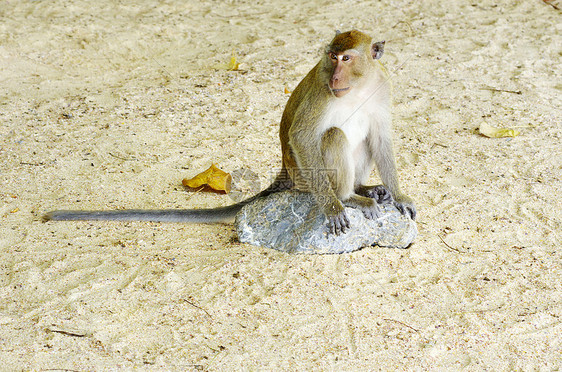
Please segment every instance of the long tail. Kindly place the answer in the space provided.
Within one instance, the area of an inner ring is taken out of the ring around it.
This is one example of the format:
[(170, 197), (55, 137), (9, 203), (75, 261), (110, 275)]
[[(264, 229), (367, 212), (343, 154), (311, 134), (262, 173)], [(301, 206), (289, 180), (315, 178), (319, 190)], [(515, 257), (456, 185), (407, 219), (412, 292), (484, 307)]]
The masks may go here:
[(122, 210), (89, 211), (69, 210), (60, 210), (48, 212), (43, 218), (46, 221), (52, 220), (56, 221), (79, 220), (129, 221), (175, 222), (208, 223), (222, 223), (231, 222), (244, 205), (242, 202), (231, 206), (212, 209), (181, 209), (159, 210), (138, 210), (140, 209)]
[(141, 221), (164, 222), (195, 223), (225, 223), (232, 222), (237, 213), (241, 210), (243, 206), (257, 199), (292, 187), (292, 182), (287, 180), (287, 178), (282, 171), (275, 181), (266, 189), (255, 195), (234, 205), (210, 209), (180, 209), (158, 210), (139, 210), (135, 209), (123, 210), (90, 211), (68, 210), (59, 210), (49, 212), (42, 217), (44, 221), (92, 220), (115, 221)]

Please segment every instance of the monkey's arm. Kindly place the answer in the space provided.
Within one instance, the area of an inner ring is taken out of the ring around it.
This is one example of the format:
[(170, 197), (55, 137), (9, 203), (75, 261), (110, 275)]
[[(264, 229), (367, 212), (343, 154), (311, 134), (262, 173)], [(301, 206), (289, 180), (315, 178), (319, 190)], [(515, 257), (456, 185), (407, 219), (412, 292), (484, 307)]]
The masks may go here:
[(318, 205), (327, 217), (330, 229), (332, 233), (339, 234), (345, 232), (350, 226), (349, 220), (345, 212), (343, 203), (339, 200), (331, 184), (328, 171), (325, 167), (319, 139), (320, 135), (318, 126), (309, 123), (319, 123), (321, 119), (316, 115), (305, 108), (300, 107), (295, 115), (294, 120), (288, 132), (289, 144), (296, 163), (298, 168), (293, 176), (296, 187), (302, 191), (307, 191), (312, 193), (315, 197)]

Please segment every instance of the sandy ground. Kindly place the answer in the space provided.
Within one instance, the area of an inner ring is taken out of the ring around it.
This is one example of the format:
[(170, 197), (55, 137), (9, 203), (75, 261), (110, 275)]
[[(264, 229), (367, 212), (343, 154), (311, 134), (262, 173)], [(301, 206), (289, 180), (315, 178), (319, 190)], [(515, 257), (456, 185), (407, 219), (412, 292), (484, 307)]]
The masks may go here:
[[(161, 2), (61, 1), (2, 1), (0, 5), (0, 370), (102, 370), (106, 369), (175, 370), (557, 370), (562, 367), (562, 256), (561, 252), (562, 132), (562, 24), (560, 11), (541, 1), (308, 1), (171, 1)], [(371, 247), (352, 254), (329, 256), (290, 255), (238, 243), (232, 226), (140, 223), (41, 222), (42, 213), (54, 209), (209, 207), (230, 204), (229, 196), (186, 192), (180, 182), (215, 163), (228, 172), (244, 167), (261, 175), (263, 187), (280, 163), (278, 124), (288, 94), (317, 60), (336, 29), (358, 28), (388, 42), (383, 60), (393, 77), (395, 139), (402, 186), (418, 203), (420, 236), (407, 251)], [(497, 127), (519, 127), (519, 137), (492, 140), (477, 134), (482, 121)], [(234, 53), (241, 64), (237, 73), (223, 69)]]

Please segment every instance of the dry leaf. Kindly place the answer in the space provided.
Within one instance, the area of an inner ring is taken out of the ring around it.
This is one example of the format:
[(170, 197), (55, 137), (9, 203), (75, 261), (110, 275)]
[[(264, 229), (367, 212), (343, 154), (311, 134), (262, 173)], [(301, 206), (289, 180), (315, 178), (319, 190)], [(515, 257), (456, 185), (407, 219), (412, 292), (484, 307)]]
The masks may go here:
[(285, 86), (284, 93), (287, 94), (291, 94), (291, 91), (286, 87)]
[(495, 138), (510, 137), (514, 137), (520, 134), (520, 132), (516, 130), (508, 128), (499, 128), (493, 127), (484, 122), (480, 125), (479, 132), (486, 137)]
[(237, 58), (235, 52), (233, 52), (231, 57), (229, 63), (221, 63), (214, 66), (212, 67), (218, 70), (237, 71), (239, 71), (240, 62), (237, 62)]
[(239, 68), (240, 63), (237, 62), (236, 55), (233, 53), (227, 68), (228, 71), (237, 71)]
[(213, 163), (210, 168), (203, 172), (190, 179), (183, 179), (182, 183), (185, 187), (194, 188), (198, 188), (202, 186), (208, 186), (212, 189), (216, 191), (223, 191), (229, 193), (231, 189), (231, 184), (232, 178), (230, 174), (225, 172), (221, 170)]

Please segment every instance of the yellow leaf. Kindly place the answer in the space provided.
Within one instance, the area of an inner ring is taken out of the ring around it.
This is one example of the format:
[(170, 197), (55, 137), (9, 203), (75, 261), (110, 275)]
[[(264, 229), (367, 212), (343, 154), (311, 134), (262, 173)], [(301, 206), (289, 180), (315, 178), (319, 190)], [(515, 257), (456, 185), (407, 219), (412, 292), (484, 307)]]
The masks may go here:
[(228, 71), (237, 71), (239, 67), (240, 63), (237, 62), (236, 55), (233, 53), (227, 68)]
[(492, 138), (513, 137), (517, 136), (521, 133), (516, 130), (508, 128), (499, 128), (493, 127), (484, 122), (480, 125), (479, 132), (484, 136)]
[(291, 91), (286, 87), (285, 86), (284, 93), (287, 94), (291, 94)]
[(202, 186), (208, 186), (212, 189), (216, 191), (223, 191), (226, 193), (230, 192), (231, 188), (231, 183), (232, 179), (231, 175), (221, 170), (213, 163), (210, 168), (203, 172), (190, 179), (183, 179), (182, 183), (185, 187), (194, 188), (198, 188)]
[(233, 50), (229, 63), (220, 63), (216, 65), (213, 66), (214, 69), (220, 70), (235, 71), (239, 71), (239, 68), (240, 64), (237, 60), (236, 54)]

